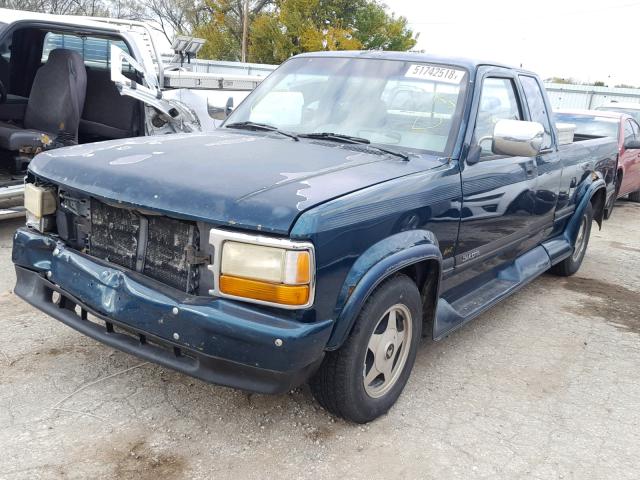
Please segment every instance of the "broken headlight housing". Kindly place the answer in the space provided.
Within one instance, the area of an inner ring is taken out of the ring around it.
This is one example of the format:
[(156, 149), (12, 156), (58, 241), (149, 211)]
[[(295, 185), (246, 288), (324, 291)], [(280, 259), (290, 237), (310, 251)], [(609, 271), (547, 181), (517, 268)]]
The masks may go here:
[(26, 225), (41, 232), (51, 231), (55, 225), (55, 215), (57, 208), (57, 192), (55, 187), (49, 186), (39, 186), (33, 183), (26, 183), (24, 193), (24, 204), (26, 211)]
[(242, 300), (254, 303), (290, 309), (308, 308), (313, 302), (315, 283), (315, 262), (313, 245), (308, 242), (300, 242), (257, 235), (245, 234), (213, 229), (210, 232), (210, 242), (214, 248), (214, 263), (209, 267), (214, 273), (214, 288), (209, 292), (217, 296)]

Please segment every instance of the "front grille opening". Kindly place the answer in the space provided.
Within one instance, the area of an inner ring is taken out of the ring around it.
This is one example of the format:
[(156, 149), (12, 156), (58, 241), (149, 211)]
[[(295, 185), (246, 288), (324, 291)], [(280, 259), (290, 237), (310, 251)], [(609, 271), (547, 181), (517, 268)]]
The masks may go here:
[(89, 254), (106, 261), (141, 273), (174, 288), (190, 294), (197, 294), (199, 286), (199, 266), (191, 263), (193, 256), (188, 252), (197, 252), (200, 244), (199, 230), (195, 222), (182, 221), (163, 216), (144, 215), (132, 210), (116, 207), (91, 199), (91, 231), (89, 245)]
[(172, 286), (188, 292), (197, 292), (198, 284), (198, 268), (188, 263), (187, 253), (189, 248), (194, 248), (199, 245), (199, 236), (197, 226), (189, 223), (165, 217), (149, 217), (148, 222), (148, 237), (144, 262), (143, 274)]
[(138, 239), (140, 231), (140, 217), (129, 210), (109, 206), (101, 202), (91, 199), (91, 225), (90, 248), (91, 254), (108, 262), (112, 262), (121, 266), (134, 270), (136, 266)]

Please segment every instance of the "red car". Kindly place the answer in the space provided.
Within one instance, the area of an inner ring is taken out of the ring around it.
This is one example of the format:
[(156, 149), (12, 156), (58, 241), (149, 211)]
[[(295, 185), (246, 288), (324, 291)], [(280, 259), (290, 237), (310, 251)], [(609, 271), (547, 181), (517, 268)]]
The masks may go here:
[(555, 114), (557, 122), (575, 124), (575, 139), (608, 136), (617, 138), (619, 147), (619, 157), (616, 181), (616, 197), (620, 198), (628, 195), (631, 201), (640, 202), (640, 124), (631, 116), (621, 112), (586, 110), (557, 110)]

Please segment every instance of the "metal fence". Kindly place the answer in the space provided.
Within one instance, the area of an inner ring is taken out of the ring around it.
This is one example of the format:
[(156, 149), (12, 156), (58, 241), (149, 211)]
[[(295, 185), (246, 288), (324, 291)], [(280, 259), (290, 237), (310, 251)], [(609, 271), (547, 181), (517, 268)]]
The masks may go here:
[(585, 85), (572, 85), (552, 83), (546, 83), (545, 86), (553, 108), (556, 109), (562, 108), (577, 109), (592, 109), (612, 100), (620, 102), (631, 103), (640, 103), (640, 89), (604, 87), (597, 87)]

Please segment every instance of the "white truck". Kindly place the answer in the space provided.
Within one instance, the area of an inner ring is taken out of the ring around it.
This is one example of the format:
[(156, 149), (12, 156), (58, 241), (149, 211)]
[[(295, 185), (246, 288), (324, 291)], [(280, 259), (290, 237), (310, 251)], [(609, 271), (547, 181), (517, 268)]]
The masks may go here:
[(247, 75), (242, 64), (238, 64), (236, 75), (226, 62), (223, 72), (199, 73), (175, 66), (170, 68), (164, 64), (149, 27), (141, 22), (122, 20), (41, 14), (0, 8), (0, 220), (25, 214), (22, 206), (24, 173), (30, 160), (39, 152), (58, 147), (114, 139), (181, 132), (197, 132), (212, 130), (274, 67), (264, 66), (262, 75)]

